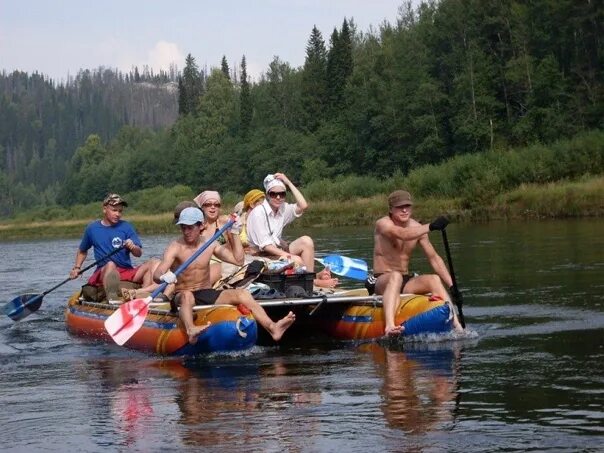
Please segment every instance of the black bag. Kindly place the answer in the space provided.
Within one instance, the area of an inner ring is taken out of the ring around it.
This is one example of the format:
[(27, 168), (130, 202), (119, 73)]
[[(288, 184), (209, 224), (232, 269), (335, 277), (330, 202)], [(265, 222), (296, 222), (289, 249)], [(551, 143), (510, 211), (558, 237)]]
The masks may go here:
[(266, 266), (266, 262), (259, 260), (255, 260), (241, 267), (231, 275), (221, 279), (214, 284), (214, 289), (222, 290), (227, 289), (242, 288), (257, 279), (264, 270)]

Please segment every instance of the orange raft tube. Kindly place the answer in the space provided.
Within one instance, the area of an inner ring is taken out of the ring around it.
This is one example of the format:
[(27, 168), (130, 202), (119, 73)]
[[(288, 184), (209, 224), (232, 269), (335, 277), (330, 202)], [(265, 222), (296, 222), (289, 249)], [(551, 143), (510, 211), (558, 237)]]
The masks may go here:
[[(330, 306), (326, 313), (322, 316), (321, 325), (323, 330), (330, 336), (337, 339), (358, 340), (378, 338), (384, 335), (385, 325), (383, 309), (380, 299), (379, 303), (351, 304), (347, 307)], [(433, 299), (424, 295), (405, 294), (401, 295), (395, 317), (395, 324), (404, 326), (403, 336), (408, 336), (420, 334), (448, 332), (452, 329), (452, 308), (450, 304), (440, 299)]]
[[(195, 311), (194, 320), (197, 325), (203, 325), (210, 321), (211, 325), (200, 335), (197, 342), (191, 346), (177, 313), (170, 312), (169, 303), (151, 307), (141, 329), (134, 334), (126, 343), (126, 347), (137, 350), (171, 356), (185, 355), (190, 356), (218, 352), (239, 351), (249, 349), (257, 343), (257, 325), (251, 314), (242, 314), (236, 307), (228, 305), (205, 306)], [(104, 328), (104, 322), (114, 311), (117, 306), (106, 303), (83, 301), (78, 291), (69, 299), (65, 312), (67, 330), (74, 335), (113, 343), (113, 341)]]
[[(313, 330), (320, 331), (335, 339), (346, 340), (364, 340), (378, 338), (384, 335), (385, 324), (381, 296), (369, 296), (365, 288), (326, 295), (322, 298), (277, 300), (260, 303), (272, 317), (281, 317), (285, 310), (293, 310), (297, 317), (294, 330), (300, 330), (305, 334)], [(424, 295), (402, 294), (400, 298), (395, 317), (395, 324), (404, 326), (404, 336), (422, 334), (447, 332), (452, 330), (452, 308), (451, 304), (438, 298), (433, 298)]]

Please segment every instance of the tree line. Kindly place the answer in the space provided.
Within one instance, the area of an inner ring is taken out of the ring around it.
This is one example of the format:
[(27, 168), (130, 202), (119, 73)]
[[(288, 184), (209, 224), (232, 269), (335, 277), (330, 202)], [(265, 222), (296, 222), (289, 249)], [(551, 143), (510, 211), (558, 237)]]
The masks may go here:
[[(133, 118), (133, 110), (111, 101), (102, 84), (89, 77), (92, 87), (85, 97), (79, 94), (70, 116), (57, 106), (52, 114), (57, 120), (52, 133), (46, 132), (47, 123), (35, 123), (40, 114), (33, 93), (25, 89), (31, 101), (27, 108), (12, 100), (13, 107), (6, 108), (6, 93), (0, 100), (0, 116), (16, 109), (11, 124), (0, 131), (0, 189), (3, 214), (41, 202), (69, 205), (99, 200), (109, 190), (128, 192), (153, 187), (189, 186), (195, 192), (209, 188), (241, 194), (260, 185), (265, 173), (282, 171), (301, 185), (345, 175), (384, 178), (442, 162), (460, 154), (489, 152), (536, 143), (549, 143), (591, 129), (601, 129), (604, 116), (603, 52), (602, 39), (604, 9), (601, 3), (588, 0), (537, 0), (530, 2), (503, 0), (444, 0), (425, 2), (414, 9), (409, 2), (402, 5), (396, 20), (365, 32), (359, 31), (351, 18), (334, 28), (327, 41), (315, 26), (309, 34), (304, 65), (296, 69), (276, 56), (258, 82), (249, 80), (245, 56), (232, 70), (224, 58), (218, 67), (201, 71), (193, 55), (188, 55), (184, 69), (174, 77), (178, 90), (147, 90), (151, 103), (143, 108), (147, 122)], [(42, 86), (40, 99), (53, 106), (64, 87), (56, 87), (42, 76), (24, 76), (20, 84)], [(173, 124), (158, 119), (168, 108), (149, 108), (158, 93), (172, 93)], [(51, 139), (62, 144), (55, 152), (63, 158), (44, 160), (52, 148)], [(46, 197), (32, 196), (32, 191), (46, 190)], [(140, 86), (130, 78), (125, 87)], [(5, 75), (0, 81), (5, 94)]]

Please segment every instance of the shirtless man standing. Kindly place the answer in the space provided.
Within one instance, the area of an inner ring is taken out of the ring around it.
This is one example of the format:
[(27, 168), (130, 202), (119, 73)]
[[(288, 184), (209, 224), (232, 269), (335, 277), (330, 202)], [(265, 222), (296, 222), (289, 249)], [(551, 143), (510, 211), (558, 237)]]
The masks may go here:
[[(398, 305), (399, 297), (403, 290), (407, 293), (422, 294), (430, 293), (445, 300), (451, 300), (444, 286), (443, 282), (450, 288), (452, 284), (452, 279), (444, 262), (435, 250), (428, 237), (429, 231), (445, 229), (449, 221), (443, 217), (439, 217), (431, 223), (422, 225), (411, 217), (413, 203), (409, 191), (397, 190), (389, 195), (388, 199), (389, 209), (389, 215), (381, 218), (376, 222), (374, 237), (374, 249), (373, 262), (375, 282), (375, 294), (383, 296), (383, 305), (385, 320), (385, 335), (397, 335), (403, 333), (403, 327), (395, 325), (395, 312)], [(431, 266), (436, 274), (414, 276), (409, 274), (409, 263), (412, 252), (418, 244), (421, 246)], [(455, 314), (452, 322), (456, 330), (463, 330)]]
[(227, 234), (231, 237), (234, 250), (215, 241), (191, 263), (177, 278), (172, 270), (176, 269), (196, 252), (202, 244), (210, 238), (201, 234), (205, 230), (202, 211), (196, 207), (187, 207), (181, 212), (177, 222), (182, 232), (182, 237), (170, 243), (164, 253), (162, 260), (153, 275), (155, 282), (175, 283), (175, 302), (180, 305), (180, 317), (184, 324), (190, 343), (194, 345), (199, 335), (210, 325), (196, 326), (193, 320), (193, 307), (197, 304), (226, 304), (237, 305), (242, 304), (251, 311), (256, 321), (267, 330), (274, 340), (278, 341), (295, 320), (295, 316), (291, 311), (281, 320), (274, 322), (269, 318), (265, 311), (252, 297), (249, 292), (241, 289), (214, 290), (210, 284), (210, 260), (213, 255), (232, 264), (244, 265), (244, 253), (239, 237), (239, 225), (235, 224)]

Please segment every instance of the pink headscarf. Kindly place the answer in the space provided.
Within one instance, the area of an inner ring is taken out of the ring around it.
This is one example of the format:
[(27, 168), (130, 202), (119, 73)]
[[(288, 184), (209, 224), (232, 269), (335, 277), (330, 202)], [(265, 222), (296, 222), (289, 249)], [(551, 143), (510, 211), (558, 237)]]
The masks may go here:
[(203, 204), (211, 200), (216, 200), (217, 202), (221, 202), (221, 198), (218, 192), (216, 191), (206, 190), (208, 191), (204, 191), (194, 198), (194, 201), (202, 208)]

